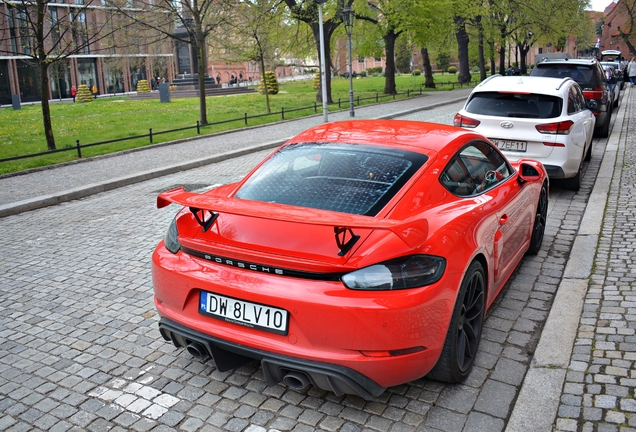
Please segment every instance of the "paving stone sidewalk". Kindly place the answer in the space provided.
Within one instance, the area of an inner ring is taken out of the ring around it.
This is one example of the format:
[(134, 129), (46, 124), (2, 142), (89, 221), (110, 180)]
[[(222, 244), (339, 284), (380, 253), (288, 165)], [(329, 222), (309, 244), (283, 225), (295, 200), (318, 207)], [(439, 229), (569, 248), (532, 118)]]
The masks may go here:
[(636, 201), (636, 88), (629, 88), (623, 99), (624, 121), (618, 145), (611, 184), (608, 192), (606, 209), (589, 283), (570, 364), (561, 398), (555, 428), (560, 431), (603, 432), (636, 432)]

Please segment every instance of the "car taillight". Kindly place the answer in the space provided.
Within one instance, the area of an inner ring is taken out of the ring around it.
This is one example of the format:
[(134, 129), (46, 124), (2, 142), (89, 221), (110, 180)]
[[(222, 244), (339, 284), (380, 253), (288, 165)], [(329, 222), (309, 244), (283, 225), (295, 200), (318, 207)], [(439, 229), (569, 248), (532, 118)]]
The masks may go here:
[(455, 126), (467, 128), (473, 128), (477, 127), (480, 123), (480, 121), (464, 116), (463, 116), (459, 113), (455, 115), (453, 122)]
[(572, 121), (568, 120), (566, 121), (544, 124), (536, 125), (535, 128), (541, 133), (561, 135), (567, 135), (570, 133), (571, 129), (574, 124)]
[(602, 100), (603, 98), (603, 89), (600, 87), (595, 87), (591, 90), (586, 90), (583, 92), (586, 99), (597, 99)]
[(547, 142), (543, 142), (544, 145), (548, 147), (565, 147), (565, 144), (563, 143), (557, 143)]

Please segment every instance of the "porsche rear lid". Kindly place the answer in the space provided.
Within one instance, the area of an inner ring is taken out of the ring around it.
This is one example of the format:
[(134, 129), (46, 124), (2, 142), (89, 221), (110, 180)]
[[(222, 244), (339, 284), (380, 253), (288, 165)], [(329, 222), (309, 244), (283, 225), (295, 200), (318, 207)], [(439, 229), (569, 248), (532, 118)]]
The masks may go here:
[(202, 195), (178, 191), (161, 194), (158, 200), (159, 207), (173, 201), (190, 208), (193, 217), (201, 228), (199, 233), (189, 236), (189, 241), (202, 243), (194, 246), (213, 248), (213, 244), (236, 249), (236, 253), (250, 251), (272, 257), (298, 258), (341, 265), (375, 230), (375, 241), (392, 232), (402, 240), (402, 248), (405, 244), (411, 247), (421, 241), (421, 229), (408, 229), (414, 222), (389, 220), (376, 216), (390, 203), (395, 203), (428, 158), (425, 154), (384, 146), (330, 142), (326, 143), (296, 143), (285, 145), (273, 154), (243, 181), (233, 193), (212, 191)]
[(237, 198), (185, 192), (183, 187), (158, 195), (157, 206), (161, 208), (174, 202), (190, 209), (188, 217), (193, 223), (179, 225), (180, 241), (184, 248), (225, 258), (239, 258), (248, 261), (254, 257), (265, 257), (269, 262), (294, 260), (307, 262), (318, 261), (335, 265), (342, 265), (356, 248), (360, 246), (374, 231), (378, 238), (389, 236), (397, 238), (405, 249), (413, 248), (422, 243), (427, 234), (426, 223), (418, 219), (394, 220), (272, 203), (251, 201)]

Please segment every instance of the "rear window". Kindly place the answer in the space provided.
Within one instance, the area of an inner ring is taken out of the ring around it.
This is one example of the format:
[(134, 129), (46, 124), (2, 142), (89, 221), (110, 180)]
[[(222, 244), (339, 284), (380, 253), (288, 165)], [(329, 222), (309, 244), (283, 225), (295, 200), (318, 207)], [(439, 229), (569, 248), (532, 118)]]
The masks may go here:
[(244, 199), (278, 203), (362, 215), (375, 216), (386, 204), (427, 160), (427, 156), (422, 154), (382, 147), (340, 144), (305, 143), (287, 146), (278, 151), (259, 168), (239, 190), (235, 196)]
[(531, 75), (534, 76), (538, 76), (562, 78), (570, 77), (583, 87), (593, 87), (598, 85), (598, 79), (592, 67), (586, 65), (568, 64), (539, 64), (532, 70)]
[(556, 96), (537, 94), (519, 94), (492, 92), (475, 92), (466, 106), (466, 111), (474, 114), (503, 117), (538, 118), (551, 118), (560, 117), (562, 110), (563, 100)]

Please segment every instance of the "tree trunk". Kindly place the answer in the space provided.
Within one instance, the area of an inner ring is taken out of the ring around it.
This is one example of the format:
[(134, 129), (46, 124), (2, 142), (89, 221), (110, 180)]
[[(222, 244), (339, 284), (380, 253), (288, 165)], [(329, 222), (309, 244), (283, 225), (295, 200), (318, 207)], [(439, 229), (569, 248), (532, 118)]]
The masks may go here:
[(39, 61), (40, 77), (41, 107), (44, 131), (48, 150), (56, 150), (56, 145), (52, 125), (49, 101), (49, 87), (48, 70), (49, 64), (45, 59)]
[(530, 45), (525, 41), (523, 42), (518, 44), (518, 50), (520, 54), (520, 60), (519, 62), (520, 72), (523, 76), (527, 74), (527, 65), (526, 61), (527, 59), (527, 55), (530, 49)]
[(490, 49), (490, 58), (489, 56), (490, 64), (490, 71), (491, 75), (495, 75), (496, 73), (495, 51), (495, 48), (494, 41), (490, 41), (488, 42)]
[(499, 69), (499, 73), (504, 76), (507, 75), (506, 70), (505, 64), (506, 52), (506, 47), (504, 46), (505, 47), (500, 47), (499, 52), (499, 64), (500, 62)]
[(262, 50), (260, 50), (260, 56), (259, 61), (260, 59), (261, 77), (261, 84), (263, 87), (265, 93), (267, 113), (270, 114), (271, 112), (270, 102), (269, 95), (269, 89), (267, 84), (267, 80), (265, 78), (265, 65), (264, 56)]
[(425, 79), (425, 88), (435, 88), (435, 84), (434, 82), (432, 69), (429, 54), (427, 48), (421, 48), (421, 52), (423, 64)]
[(506, 55), (506, 27), (504, 26), (500, 28), (501, 43), (500, 41), (499, 56), (500, 65), (499, 68), (500, 74), (504, 76), (506, 75), (505, 61)]
[(486, 78), (485, 59), (484, 50), (484, 36), (483, 27), (481, 23), (481, 17), (478, 17), (478, 55), (479, 59), (480, 79), (483, 82)]
[(386, 63), (385, 74), (385, 83), (384, 94), (393, 95), (397, 93), (396, 89), (395, 74), (396, 69), (395, 66), (395, 42), (400, 33), (396, 34), (394, 29), (391, 29), (387, 34), (382, 37), (385, 42)]
[(466, 30), (464, 18), (457, 16), (455, 17), (456, 31), (456, 37), (458, 45), (459, 71), (458, 82), (463, 84), (471, 81), (470, 67), (468, 53), (469, 38)]
[(629, 50), (631, 55), (636, 58), (636, 49), (632, 43), (631, 44), (630, 39), (631, 33), (625, 33), (619, 28), (619, 34), (620, 36), (626, 44)]
[[(327, 23), (323, 23), (323, 29), (325, 48), (325, 76), (327, 100), (327, 104), (333, 104), (331, 88), (331, 55), (330, 42), (331, 36), (337, 25)], [(321, 59), (320, 38), (320, 32), (319, 23), (313, 23), (311, 25), (317, 48), (318, 59)], [(322, 79), (321, 79), (319, 88), (316, 97), (317, 102), (322, 103)], [(322, 63), (319, 67), (323, 68)]]
[(195, 46), (197, 54), (198, 66), (199, 99), (200, 119), (200, 124), (204, 125), (208, 124), (207, 116), (206, 93), (205, 83), (206, 69), (205, 38), (201, 30), (201, 24), (197, 22)]

